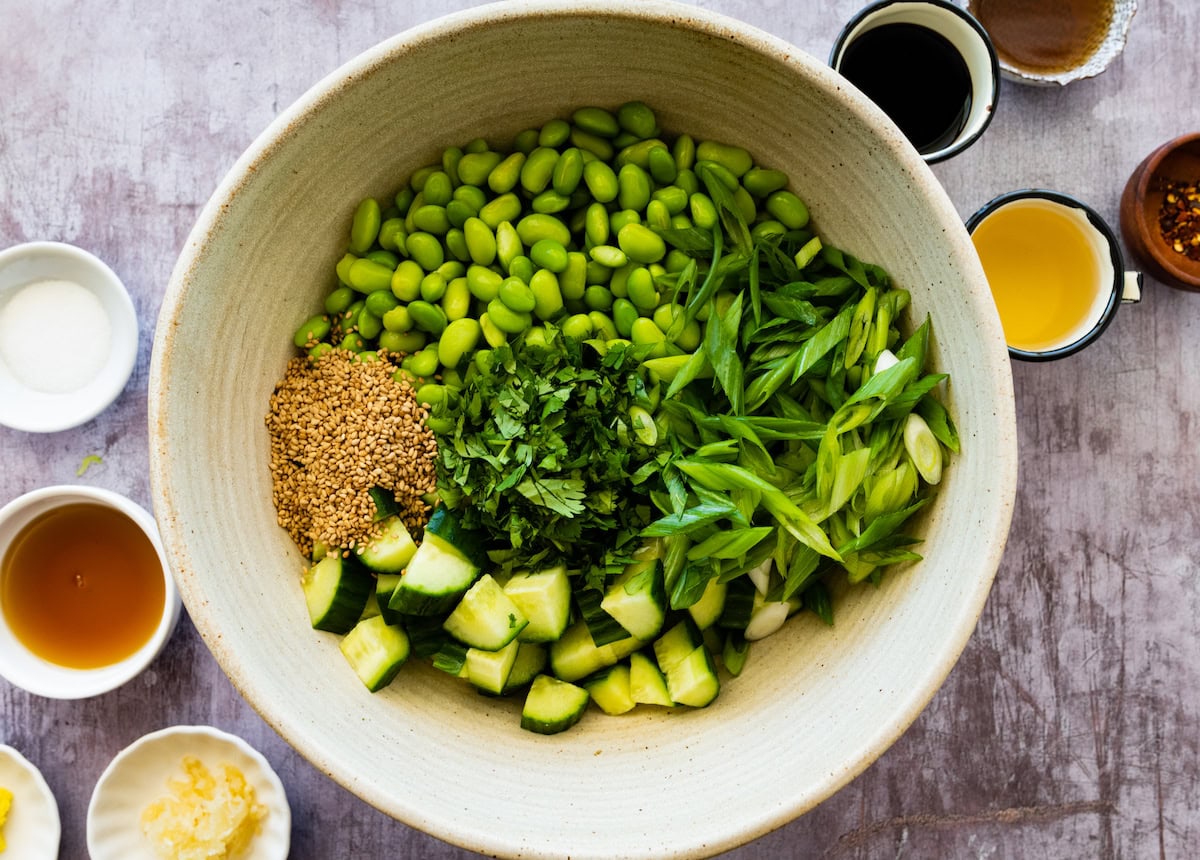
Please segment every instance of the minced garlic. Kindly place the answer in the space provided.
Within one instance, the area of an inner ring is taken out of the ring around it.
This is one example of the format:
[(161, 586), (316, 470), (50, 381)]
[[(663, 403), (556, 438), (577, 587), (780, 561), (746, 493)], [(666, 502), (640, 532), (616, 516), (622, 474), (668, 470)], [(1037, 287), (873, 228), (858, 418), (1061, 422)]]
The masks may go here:
[(248, 783), (240, 770), (229, 764), (222, 764), (220, 776), (215, 775), (197, 758), (189, 756), (182, 759), (186, 778), (169, 780), (168, 786), (171, 793), (152, 802), (141, 812), (142, 833), (149, 839), (157, 856), (166, 860), (232, 860), (242, 854), (250, 844), (268, 810), (257, 802), (254, 787)]
[(6, 848), (6, 843), (3, 834), (3, 828), (11, 807), (13, 796), (10, 790), (0, 787), (0, 853), (4, 852)]

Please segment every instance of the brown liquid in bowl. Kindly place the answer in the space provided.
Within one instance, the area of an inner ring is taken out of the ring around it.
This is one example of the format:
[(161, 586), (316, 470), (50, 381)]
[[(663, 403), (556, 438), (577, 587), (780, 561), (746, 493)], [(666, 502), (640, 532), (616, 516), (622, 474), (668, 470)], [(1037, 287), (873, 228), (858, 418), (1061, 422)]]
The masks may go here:
[(1082, 65), (1102, 44), (1111, 25), (1114, 5), (1113, 0), (971, 0), (969, 10), (986, 29), (1000, 57), (1010, 65), (1032, 72), (1050, 74), (1066, 71)]

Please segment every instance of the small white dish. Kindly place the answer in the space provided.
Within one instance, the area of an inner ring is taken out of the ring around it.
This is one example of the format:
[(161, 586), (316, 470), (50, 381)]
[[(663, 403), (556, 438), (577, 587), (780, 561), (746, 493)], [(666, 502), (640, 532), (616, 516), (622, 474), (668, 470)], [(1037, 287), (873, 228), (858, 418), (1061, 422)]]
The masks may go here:
[(137, 503), (117, 493), (97, 487), (70, 485), (57, 485), (33, 490), (0, 507), (0, 559), (4, 558), (13, 542), (25, 526), (41, 515), (65, 505), (87, 503), (103, 505), (117, 510), (137, 525), (151, 542), (159, 561), (164, 579), (163, 611), (158, 624), (148, 640), (135, 652), (121, 661), (97, 668), (77, 669), (52, 663), (31, 652), (14, 634), (0, 605), (0, 675), (16, 686), (40, 696), (58, 699), (82, 699), (106, 693), (124, 684), (145, 669), (157, 656), (173, 633), (181, 611), (181, 599), (167, 561), (154, 517)]
[(291, 812), (282, 782), (265, 758), (241, 738), (207, 726), (174, 726), (145, 735), (118, 754), (101, 775), (93, 791), (87, 815), (87, 844), (92, 860), (158, 860), (149, 843), (141, 833), (141, 812), (150, 803), (168, 793), (168, 780), (182, 776), (182, 762), (185, 756), (195, 756), (213, 771), (225, 762), (238, 768), (255, 791), (257, 801), (269, 810), (246, 854), (240, 856), (238, 860), (286, 860), (290, 846)]
[(5, 855), (22, 860), (54, 860), (58, 857), (61, 834), (61, 822), (55, 797), (39, 770), (20, 753), (10, 746), (0, 745), (0, 786), (11, 791), (13, 795), (12, 806), (3, 829), (4, 838), (7, 845)]
[[(94, 377), (80, 388), (62, 393), (39, 391), (24, 384), (0, 358), (0, 423), (14, 429), (31, 432), (57, 432), (85, 423), (109, 406), (125, 388), (136, 363), (139, 333), (136, 311), (124, 284), (106, 264), (88, 252), (68, 244), (56, 242), (29, 242), (0, 251), (0, 314), (6, 304), (25, 287), (38, 281), (63, 280), (78, 284), (95, 296), (108, 318), (110, 332), (108, 353)], [(72, 349), (69, 343), (54, 343), (52, 331), (47, 329), (46, 348)]]

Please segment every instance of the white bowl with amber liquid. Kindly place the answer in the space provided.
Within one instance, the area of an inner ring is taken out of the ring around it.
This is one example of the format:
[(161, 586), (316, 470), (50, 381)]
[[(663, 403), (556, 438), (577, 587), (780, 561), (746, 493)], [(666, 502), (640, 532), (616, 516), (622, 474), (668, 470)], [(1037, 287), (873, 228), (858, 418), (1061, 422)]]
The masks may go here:
[(117, 493), (96, 487), (65, 485), (36, 489), (0, 507), (0, 676), (26, 691), (52, 699), (82, 699), (106, 693), (129, 681), (149, 665), (167, 642), (178, 620), (182, 605), (152, 516), (142, 506)]

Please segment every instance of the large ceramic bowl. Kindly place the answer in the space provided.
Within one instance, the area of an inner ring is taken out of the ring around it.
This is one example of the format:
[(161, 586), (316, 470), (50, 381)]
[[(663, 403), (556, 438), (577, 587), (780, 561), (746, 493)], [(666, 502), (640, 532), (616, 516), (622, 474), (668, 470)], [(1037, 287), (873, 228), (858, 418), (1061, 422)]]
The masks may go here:
[[(527, 2), (483, 7), (436, 21), (374, 47), (319, 83), (269, 127), (229, 173), (198, 220), (175, 269), (157, 330), (149, 391), (155, 509), (184, 600), (200, 632), (233, 683), (274, 728), (320, 769), (379, 809), (447, 841), (488, 853), (527, 857), (697, 856), (742, 844), (808, 811), (860, 773), (908, 727), (944, 680), (976, 624), (1000, 559), (1015, 493), (1016, 452), (1011, 377), (999, 320), (964, 226), (932, 173), (884, 115), (821, 63), (778, 39), (701, 9), (659, 2), (628, 4)], [(291, 354), (293, 330), (321, 301), (344, 245), (350, 212), (364, 195), (384, 195), (446, 147), (483, 135), (498, 142), (583, 104), (617, 105), (635, 97), (656, 107), (663, 127), (749, 146), (760, 162), (787, 170), (826, 238), (886, 267), (911, 292), (913, 318), (934, 317), (937, 366), (953, 375), (947, 399), (965, 444), (922, 520), (925, 561), (840, 600), (834, 629), (804, 617), (756, 647), (746, 671), (707, 710), (640, 710), (619, 719), (594, 715), (566, 734), (544, 738), (518, 729), (519, 702), (484, 698), (432, 669), (410, 664), (385, 692), (367, 695), (330, 636), (310, 630), (298, 582), (303, 560), (274, 520), (264, 419), (270, 393)]]

